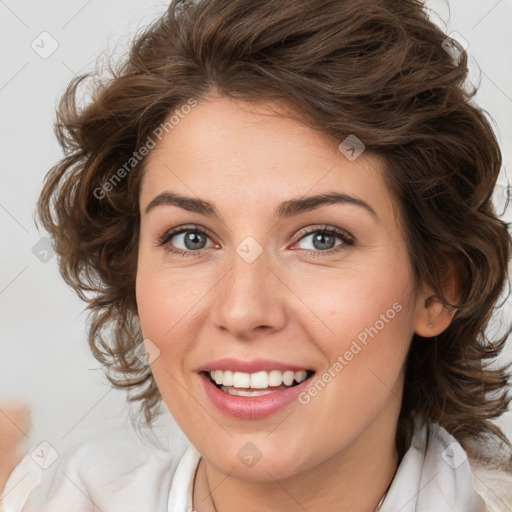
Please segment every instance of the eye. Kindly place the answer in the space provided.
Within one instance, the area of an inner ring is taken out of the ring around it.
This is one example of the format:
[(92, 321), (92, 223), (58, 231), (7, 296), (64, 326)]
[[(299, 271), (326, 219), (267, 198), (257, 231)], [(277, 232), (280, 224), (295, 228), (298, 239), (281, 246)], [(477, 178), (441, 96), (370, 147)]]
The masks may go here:
[[(206, 246), (207, 240), (210, 238), (206, 231), (198, 226), (183, 226), (167, 232), (157, 240), (157, 246), (164, 246), (167, 251), (182, 256), (195, 256), (201, 254), (201, 252)], [(183, 248), (177, 247), (175, 246), (180, 244)]]
[[(309, 239), (308, 247), (301, 247), (305, 252), (314, 257), (321, 255), (328, 255), (340, 252), (349, 248), (355, 244), (355, 239), (348, 233), (338, 228), (331, 226), (323, 226), (325, 227), (306, 230), (302, 231), (296, 245)], [(203, 250), (208, 248), (206, 244), (210, 238), (208, 234), (202, 227), (195, 226), (183, 226), (168, 231), (157, 240), (157, 245), (165, 247), (167, 251), (182, 257), (193, 256), (200, 256)], [(210, 247), (219, 247), (213, 241)], [(341, 242), (336, 245), (336, 238)], [(176, 247), (180, 245), (183, 247)]]
[[(311, 229), (301, 233), (302, 235), (297, 243), (299, 243), (309, 239), (307, 246), (303, 248), (307, 253), (315, 257), (321, 255), (328, 255), (339, 252), (353, 246), (356, 240), (348, 233), (338, 228), (331, 226), (325, 226), (322, 228)], [(340, 240), (340, 243), (336, 244), (336, 239)]]

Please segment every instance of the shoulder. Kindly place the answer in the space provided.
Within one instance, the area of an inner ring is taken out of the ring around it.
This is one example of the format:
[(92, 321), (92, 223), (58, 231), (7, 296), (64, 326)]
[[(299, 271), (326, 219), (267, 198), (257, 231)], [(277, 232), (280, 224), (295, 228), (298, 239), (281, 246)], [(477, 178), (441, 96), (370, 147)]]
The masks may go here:
[(86, 512), (100, 509), (129, 511), (152, 510), (158, 511), (167, 509), (168, 492), (174, 472), (189, 443), (186, 438), (175, 432), (157, 436), (155, 440), (143, 439), (131, 427), (116, 427), (111, 429), (88, 432), (87, 437), (80, 437), (62, 451), (46, 442), (33, 446), (11, 475), (4, 489), (1, 502), (3, 512), (66, 512), (71, 509)]
[(469, 459), (471, 465), (473, 480), (473, 487), (483, 498), (487, 507), (487, 512), (510, 512), (512, 509), (512, 472), (502, 469), (485, 466)]
[(473, 487), (482, 497), (486, 503), (488, 512), (512, 512), (512, 446), (494, 437), (490, 437), (483, 440), (472, 440), (466, 441), (468, 460), (471, 468)]
[[(512, 512), (512, 453), (507, 445), (487, 439), (478, 441), (466, 442), (463, 446), (439, 424), (430, 424), (428, 431), (429, 444), (433, 457), (430, 461), (431, 467), (435, 467), (438, 474), (442, 475), (440, 485), (451, 489), (458, 496), (463, 494), (462, 488), (466, 489), (466, 498), (470, 498), (474, 492), (479, 496), (481, 505), (485, 505), (486, 512)], [(419, 436), (415, 441), (419, 443)]]

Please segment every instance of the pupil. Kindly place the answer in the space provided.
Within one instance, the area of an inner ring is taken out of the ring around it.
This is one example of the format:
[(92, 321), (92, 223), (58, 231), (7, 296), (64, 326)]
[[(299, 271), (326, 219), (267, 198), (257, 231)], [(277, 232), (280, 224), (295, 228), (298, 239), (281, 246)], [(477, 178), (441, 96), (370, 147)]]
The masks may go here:
[[(188, 250), (189, 249), (200, 249), (203, 247), (198, 247), (193, 244), (197, 244), (201, 245), (201, 242), (202, 235), (197, 233), (189, 232), (188, 232), (185, 237), (185, 244)], [(202, 240), (203, 244), (205, 240)], [(199, 242), (197, 241), (199, 238)]]
[[(316, 249), (329, 249), (333, 247), (334, 237), (331, 235), (324, 233), (320, 233), (313, 237), (313, 245), (314, 245)], [(325, 238), (330, 239), (331, 244), (327, 243), (327, 248), (326, 246), (322, 246), (322, 244), (325, 244)], [(316, 243), (320, 241), (320, 246)]]

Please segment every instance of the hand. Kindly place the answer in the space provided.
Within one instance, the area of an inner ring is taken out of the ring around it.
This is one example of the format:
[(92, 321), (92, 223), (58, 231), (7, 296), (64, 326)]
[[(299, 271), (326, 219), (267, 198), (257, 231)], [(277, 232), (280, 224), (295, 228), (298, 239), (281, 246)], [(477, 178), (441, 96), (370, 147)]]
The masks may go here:
[(30, 410), (26, 404), (12, 402), (14, 403), (0, 403), (0, 494), (4, 487), (10, 474), (24, 455), (24, 442), (27, 437), (27, 433), (30, 428)]

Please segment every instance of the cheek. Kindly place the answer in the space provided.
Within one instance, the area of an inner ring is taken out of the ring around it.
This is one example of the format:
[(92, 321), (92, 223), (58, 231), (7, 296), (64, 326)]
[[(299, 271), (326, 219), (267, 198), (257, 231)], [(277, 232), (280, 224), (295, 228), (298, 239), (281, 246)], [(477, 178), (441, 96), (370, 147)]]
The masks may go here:
[(325, 273), (325, 278), (319, 275), (315, 278), (314, 287), (308, 277), (297, 275), (294, 281), (294, 290), (298, 296), (304, 296), (308, 307), (315, 315), (316, 321), (321, 320), (329, 337), (334, 339), (354, 337), (375, 325), (380, 332), (391, 326), (396, 329), (400, 324), (410, 329), (414, 312), (412, 276), (405, 265), (400, 270), (393, 265), (386, 268), (356, 268), (341, 272), (336, 276)]
[(148, 338), (159, 348), (162, 353), (171, 352), (179, 361), (179, 354), (192, 344), (197, 337), (196, 333), (200, 324), (198, 316), (202, 312), (201, 303), (208, 291), (208, 287), (204, 276), (194, 276), (194, 272), (190, 269), (177, 269), (170, 272), (149, 259), (141, 258), (136, 279), (136, 296), (138, 313), (144, 338)]
[(151, 273), (142, 268), (137, 272), (136, 289), (136, 296), (138, 312), (144, 337), (150, 339), (157, 344), (160, 341), (163, 335), (171, 326), (172, 318), (169, 317), (168, 307), (169, 295), (163, 293), (163, 285)]
[(302, 328), (314, 334), (315, 343), (325, 355), (328, 366), (338, 361), (337, 374), (343, 373), (350, 382), (350, 386), (364, 385), (372, 377), (370, 369), (386, 382), (393, 383), (402, 368), (414, 331), (414, 323), (416, 312), (413, 291), (413, 274), (405, 254), (396, 252), (393, 257), (381, 258), (378, 265), (367, 265), (363, 268), (347, 270), (335, 280), (326, 274), (326, 279), (317, 279), (314, 288), (303, 276), (298, 294), (302, 293), (307, 299), (308, 307), (316, 313), (315, 317), (309, 315), (308, 325), (304, 316)]
[[(325, 428), (328, 423), (335, 439), (354, 435), (363, 430), (368, 421), (388, 402), (399, 408), (404, 365), (413, 333), (414, 305), (410, 298), (410, 283), (407, 278), (381, 287), (372, 279), (365, 280), (360, 276), (355, 276), (351, 279), (346, 279), (343, 287), (324, 288), (324, 293), (316, 298), (328, 306), (325, 324), (329, 327), (329, 336), (316, 335), (314, 343), (325, 356), (326, 363), (315, 378), (315, 382), (300, 399), (310, 408), (310, 426), (312, 430)], [(385, 280), (381, 280), (379, 284), (383, 285)]]

